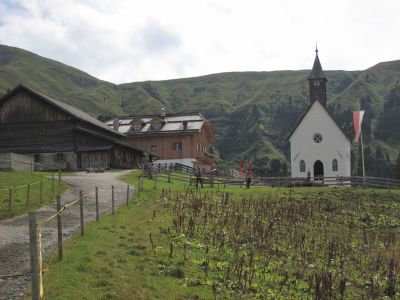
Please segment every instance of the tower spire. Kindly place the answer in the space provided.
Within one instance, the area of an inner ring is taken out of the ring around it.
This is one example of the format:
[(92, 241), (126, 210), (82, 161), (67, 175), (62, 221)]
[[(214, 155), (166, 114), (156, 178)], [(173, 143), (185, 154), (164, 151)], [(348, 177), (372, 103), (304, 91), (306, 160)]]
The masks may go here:
[(315, 54), (316, 53), (314, 62), (313, 67), (310, 74), (308, 79), (309, 83), (310, 93), (310, 104), (312, 104), (317, 100), (324, 106), (326, 106), (326, 85), (327, 79), (323, 71), (318, 55), (318, 46), (316, 42)]

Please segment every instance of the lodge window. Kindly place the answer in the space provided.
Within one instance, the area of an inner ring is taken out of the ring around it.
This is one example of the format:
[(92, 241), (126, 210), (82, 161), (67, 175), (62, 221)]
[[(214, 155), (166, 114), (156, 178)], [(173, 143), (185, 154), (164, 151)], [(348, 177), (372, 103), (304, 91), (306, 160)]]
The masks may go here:
[(173, 144), (173, 149), (176, 151), (181, 151), (182, 149), (182, 144), (181, 142), (177, 142)]
[(34, 162), (39, 162), (41, 158), (40, 154), (35, 154), (34, 157)]
[(314, 86), (320, 86), (320, 82), (317, 80), (318, 81), (314, 81)]
[(157, 146), (155, 145), (151, 145), (150, 148), (150, 152), (156, 152), (157, 150)]
[(300, 172), (305, 172), (306, 166), (305, 162), (306, 161), (302, 160), (300, 162)]
[(160, 130), (161, 128), (161, 123), (156, 122), (158, 123), (153, 123), (152, 125), (152, 129), (155, 130)]
[(134, 124), (132, 128), (133, 131), (140, 131), (142, 126), (142, 125), (138, 123), (139, 124)]
[(332, 164), (332, 170), (333, 172), (337, 172), (338, 170), (338, 163), (337, 159), (333, 159)]
[(55, 157), (55, 161), (63, 161), (64, 159), (64, 153), (57, 153)]

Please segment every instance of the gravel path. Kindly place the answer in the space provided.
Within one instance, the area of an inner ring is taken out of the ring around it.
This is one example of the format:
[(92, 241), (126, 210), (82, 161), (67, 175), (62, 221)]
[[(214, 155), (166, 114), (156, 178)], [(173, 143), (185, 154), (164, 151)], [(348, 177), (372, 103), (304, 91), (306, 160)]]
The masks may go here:
[[(27, 215), (23, 215), (9, 220), (0, 221), (0, 299), (18, 299), (24, 296), (25, 291), (30, 282), (29, 232)], [(62, 195), (61, 199), (62, 205), (67, 204), (78, 198), (79, 192), (81, 189), (84, 195), (93, 193), (96, 186), (99, 187), (99, 207), (100, 215), (111, 212), (111, 186), (114, 185), (115, 189), (115, 208), (126, 203), (127, 184), (117, 179), (122, 175), (130, 171), (121, 171), (119, 172), (91, 173), (78, 172), (76, 176), (66, 176), (62, 179), (72, 187)], [(79, 228), (80, 223), (79, 212), (79, 205), (77, 204), (65, 209), (62, 214), (63, 230), (63, 236), (66, 238)], [(43, 225), (42, 231), (44, 255), (48, 254), (55, 245), (57, 238), (57, 227), (56, 218)], [(95, 199), (93, 194), (84, 200), (84, 213), (85, 223), (95, 220), (96, 216), (95, 209)], [(55, 213), (57, 204), (53, 204), (44, 206), (37, 211), (37, 219), (39, 220), (47, 218)], [(130, 188), (131, 194), (132, 197), (132, 188)], [(108, 189), (101, 189), (103, 187)]]

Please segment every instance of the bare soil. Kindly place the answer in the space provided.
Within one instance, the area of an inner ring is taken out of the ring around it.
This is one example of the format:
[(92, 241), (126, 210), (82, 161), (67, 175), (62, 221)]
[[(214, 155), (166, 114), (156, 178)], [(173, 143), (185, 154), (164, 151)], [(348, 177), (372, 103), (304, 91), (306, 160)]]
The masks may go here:
[[(9, 220), (0, 221), (0, 299), (19, 299), (23, 297), (27, 288), (30, 283), (30, 269), (28, 216), (26, 214)], [(112, 205), (111, 202), (111, 186), (114, 185), (115, 207), (126, 204), (127, 192), (127, 184), (117, 179), (130, 171), (117, 171), (119, 172), (89, 173), (80, 172), (73, 176), (69, 176), (63, 177), (63, 180), (71, 186), (61, 197), (62, 206), (69, 203), (79, 198), (79, 191), (83, 191), (83, 194), (88, 196), (84, 198), (84, 217), (85, 223), (95, 220), (96, 216), (94, 191), (96, 186), (99, 187), (99, 209), (100, 215), (110, 213)], [(67, 208), (62, 214), (63, 234), (64, 240), (79, 228), (80, 224), (79, 209), (79, 205), (77, 204)], [(55, 246), (57, 239), (57, 227), (56, 218), (44, 224), (42, 228), (42, 239), (43, 255), (46, 256)], [(37, 212), (37, 219), (40, 220), (48, 218), (56, 212), (56, 203), (41, 207)], [(133, 190), (130, 186), (130, 198), (132, 195)]]

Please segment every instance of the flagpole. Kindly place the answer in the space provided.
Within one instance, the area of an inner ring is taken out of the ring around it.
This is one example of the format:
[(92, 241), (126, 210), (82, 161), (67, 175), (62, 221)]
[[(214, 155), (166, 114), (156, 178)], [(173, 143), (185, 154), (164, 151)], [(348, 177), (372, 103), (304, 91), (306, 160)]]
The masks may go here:
[[(361, 146), (362, 163), (362, 166), (363, 178), (365, 178), (365, 168), (364, 157), (363, 142), (362, 125), (361, 123), (360, 125), (360, 130)], [(358, 110), (361, 111), (360, 105), (360, 101), (358, 99)]]
[(360, 127), (360, 131), (361, 137), (360, 135), (361, 141), (361, 147), (362, 161), (362, 165), (363, 177), (365, 177), (365, 169), (364, 156), (363, 143), (363, 139), (362, 130)]

